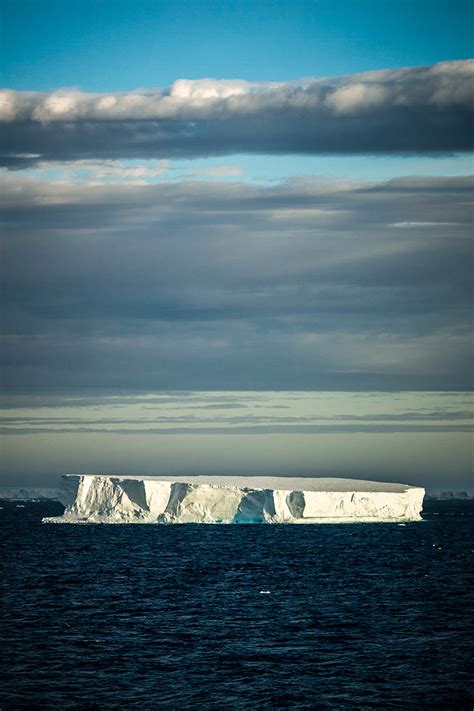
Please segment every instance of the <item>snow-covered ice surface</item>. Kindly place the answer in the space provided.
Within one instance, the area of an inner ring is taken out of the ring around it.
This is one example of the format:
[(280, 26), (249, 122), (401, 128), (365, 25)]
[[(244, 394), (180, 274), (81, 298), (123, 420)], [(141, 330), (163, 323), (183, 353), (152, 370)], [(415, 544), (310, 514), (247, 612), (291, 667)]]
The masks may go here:
[(49, 523), (272, 523), (400, 522), (420, 520), (425, 489), (401, 484), (334, 478), (191, 476), (185, 478), (87, 475), (67, 475), (62, 478), (62, 491), (60, 499), (67, 508), (62, 516), (43, 520)]

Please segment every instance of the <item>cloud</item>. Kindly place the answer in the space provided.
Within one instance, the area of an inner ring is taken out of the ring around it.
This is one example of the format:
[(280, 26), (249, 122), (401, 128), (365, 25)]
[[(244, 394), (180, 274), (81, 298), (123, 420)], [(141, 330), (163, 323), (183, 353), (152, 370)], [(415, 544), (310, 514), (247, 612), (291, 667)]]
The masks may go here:
[(102, 159), (104, 160), (79, 160), (72, 163), (66, 162), (37, 162), (29, 174), (33, 177), (45, 180), (51, 183), (80, 183), (92, 185), (103, 185), (112, 183), (121, 183), (139, 185), (144, 185), (162, 178), (168, 170), (168, 160), (150, 160), (140, 164), (128, 164), (123, 161)]
[[(355, 393), (302, 392), (231, 392), (223, 393), (193, 392), (180, 396), (176, 394), (149, 394), (120, 397), (71, 398), (58, 396), (53, 399), (34, 399), (26, 401), (21, 396), (10, 398), (0, 417), (0, 429), (2, 433), (16, 435), (86, 433), (174, 435), (287, 434), (398, 433), (472, 432), (472, 409), (459, 410), (460, 393), (450, 393), (447, 401), (436, 393), (400, 393), (397, 397), (384, 393), (372, 393), (362, 403)], [(151, 408), (149, 402), (155, 402), (155, 407)]]
[(65, 434), (69, 433), (80, 434), (92, 433), (97, 434), (109, 434), (121, 436), (146, 435), (246, 435), (255, 436), (259, 435), (308, 434), (315, 435), (319, 434), (382, 433), (471, 433), (474, 429), (473, 425), (415, 425), (409, 424), (387, 425), (383, 424), (357, 425), (258, 425), (253, 424), (228, 427), (224, 426), (212, 427), (150, 427), (142, 429), (134, 429), (128, 426), (121, 428), (107, 428), (94, 425), (90, 427), (74, 425), (73, 429), (60, 427), (24, 427), (12, 428), (0, 426), (0, 435)]
[(3, 248), (4, 313), (1, 369), (8, 391), (147, 391), (155, 389), (465, 389), (470, 387), (471, 360), (470, 325), (472, 219), (469, 201), (474, 180), (467, 178), (404, 178), (378, 183), (296, 180), (270, 187), (234, 182), (195, 182), (128, 185), (52, 184), (7, 173), (0, 205)]
[(214, 178), (219, 178), (238, 177), (242, 175), (242, 169), (234, 166), (224, 166), (212, 166), (193, 169), (189, 172), (189, 176), (202, 176)]
[(474, 59), (441, 63), (426, 67), (416, 67), (286, 83), (254, 83), (238, 80), (179, 80), (166, 89), (139, 90), (129, 93), (91, 94), (75, 89), (63, 89), (50, 93), (4, 91), (0, 93), (0, 119), (3, 123), (2, 159), (5, 166), (30, 165), (39, 157), (43, 161), (92, 159), (194, 157), (242, 152), (275, 153), (357, 153), (463, 151), (473, 148), (472, 125), (474, 102)]

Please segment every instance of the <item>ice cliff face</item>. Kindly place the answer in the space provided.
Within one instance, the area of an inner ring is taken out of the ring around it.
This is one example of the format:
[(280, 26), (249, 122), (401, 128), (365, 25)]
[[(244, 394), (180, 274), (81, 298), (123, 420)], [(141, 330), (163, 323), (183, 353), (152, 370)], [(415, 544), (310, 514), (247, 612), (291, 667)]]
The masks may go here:
[(170, 477), (150, 478), (119, 476), (72, 475), (63, 477), (61, 499), (66, 507), (63, 516), (43, 520), (49, 522), (77, 523), (81, 522), (98, 523), (321, 523), (393, 521), (419, 521), (425, 489), (398, 484), (392, 484), (346, 479), (258, 477), (221, 477), (195, 476), (179, 481)]

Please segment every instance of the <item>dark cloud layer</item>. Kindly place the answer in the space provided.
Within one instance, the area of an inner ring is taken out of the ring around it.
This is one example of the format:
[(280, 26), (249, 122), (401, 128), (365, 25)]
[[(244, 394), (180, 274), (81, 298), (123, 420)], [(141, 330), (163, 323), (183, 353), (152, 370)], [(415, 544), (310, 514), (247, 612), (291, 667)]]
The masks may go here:
[(357, 153), (466, 151), (473, 148), (474, 60), (442, 62), (431, 66), (372, 72), (329, 79), (309, 79), (295, 83), (251, 83), (243, 81), (203, 79), (195, 81), (179, 80), (165, 90), (140, 90), (127, 94), (92, 94), (66, 89), (48, 93), (0, 91), (0, 120), (3, 124), (0, 151), (3, 164), (12, 167), (43, 161), (107, 158), (193, 157), (243, 152), (270, 153)]
[[(168, 427), (164, 428), (152, 427), (141, 429), (133, 429), (129, 427), (117, 428), (102, 428), (98, 426), (88, 427), (74, 426), (74, 434), (110, 434), (119, 436), (154, 435), (255, 435), (286, 434), (322, 434), (391, 433), (425, 433), (474, 432), (474, 427), (468, 424), (462, 425), (432, 425), (410, 424), (388, 425), (384, 424), (354, 425), (281, 425), (273, 424), (267, 425), (252, 424), (248, 425), (194, 427)], [(12, 428), (0, 426), (0, 435), (64, 434), (71, 433), (71, 428), (36, 427), (32, 428), (22, 427)]]
[(402, 178), (382, 183), (323, 183), (299, 180), (268, 188), (240, 183), (188, 183), (135, 186), (57, 185), (9, 175), (0, 209), (3, 236), (4, 332), (1, 366), (7, 392), (57, 391), (64, 392), (147, 391), (165, 389), (419, 389), (464, 390), (470, 387), (471, 356), (470, 339), (472, 180), (465, 178)]

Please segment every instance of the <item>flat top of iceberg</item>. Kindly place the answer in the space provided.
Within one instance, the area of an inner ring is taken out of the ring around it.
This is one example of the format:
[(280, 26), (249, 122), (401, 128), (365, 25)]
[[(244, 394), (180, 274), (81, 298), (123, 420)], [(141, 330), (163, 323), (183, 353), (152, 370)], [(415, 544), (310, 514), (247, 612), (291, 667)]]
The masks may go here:
[(387, 492), (400, 493), (412, 488), (418, 488), (406, 484), (381, 482), (344, 478), (312, 477), (247, 476), (233, 476), (221, 475), (217, 476), (205, 475), (181, 476), (149, 476), (102, 474), (94, 475), (65, 475), (65, 478), (80, 476), (93, 476), (109, 478), (116, 480), (128, 480), (133, 479), (143, 481), (167, 482), (212, 485), (243, 488), (299, 491), (368, 492)]

